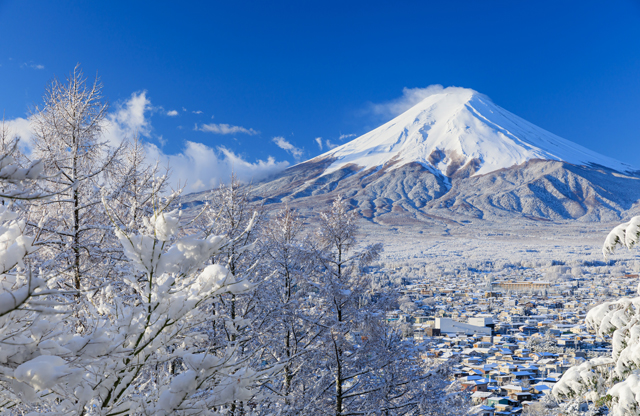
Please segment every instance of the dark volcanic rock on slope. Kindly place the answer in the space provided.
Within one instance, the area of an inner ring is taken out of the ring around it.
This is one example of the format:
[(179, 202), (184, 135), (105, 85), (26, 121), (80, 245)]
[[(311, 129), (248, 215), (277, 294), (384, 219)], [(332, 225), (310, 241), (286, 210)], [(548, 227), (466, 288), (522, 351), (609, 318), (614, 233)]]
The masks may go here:
[(411, 163), (398, 167), (390, 163), (383, 167), (363, 170), (351, 164), (327, 175), (317, 176), (322, 165), (332, 163), (328, 160), (321, 164), (300, 164), (282, 173), (273, 180), (255, 186), (255, 195), (266, 199), (267, 204), (281, 203), (311, 209), (328, 202), (339, 194), (350, 199), (364, 217), (373, 219), (392, 213), (400, 213), (420, 219), (425, 216), (486, 218), (515, 217), (553, 220), (616, 221), (630, 214), (640, 197), (640, 179), (605, 169), (573, 165), (563, 162), (543, 160), (531, 160), (523, 164), (477, 176), (462, 175), (450, 179), (417, 163)]
[(577, 219), (584, 221), (616, 221), (628, 215), (640, 197), (640, 178), (623, 175), (609, 170), (578, 166), (562, 162), (538, 160), (532, 160), (521, 165), (454, 182), (452, 189), (442, 198), (427, 208), (442, 208), (458, 213), (470, 214), (474, 216), (501, 216), (517, 214), (528, 217), (556, 220)]
[(448, 188), (445, 178), (430, 171), (418, 163), (411, 163), (397, 168), (391, 165), (364, 170), (354, 165), (348, 165), (327, 175), (316, 177), (315, 172), (305, 175), (303, 166), (299, 165), (293, 168), (294, 174), (290, 177), (287, 171), (274, 180), (257, 185), (254, 191), (256, 196), (264, 197), (267, 203), (287, 203), (291, 205), (315, 204), (321, 201), (331, 200), (340, 194), (355, 201), (363, 216), (368, 217), (376, 216), (406, 206), (412, 209), (420, 209), (425, 207), (427, 203), (443, 196)]

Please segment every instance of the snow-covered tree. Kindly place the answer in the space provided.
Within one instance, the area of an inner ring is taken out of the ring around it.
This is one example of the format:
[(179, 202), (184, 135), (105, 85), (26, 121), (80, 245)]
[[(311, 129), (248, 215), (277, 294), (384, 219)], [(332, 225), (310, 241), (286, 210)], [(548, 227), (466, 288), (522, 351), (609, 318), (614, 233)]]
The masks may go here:
[(136, 134), (130, 141), (124, 141), (118, 157), (114, 162), (112, 168), (107, 171), (105, 181), (110, 185), (106, 195), (111, 202), (113, 219), (121, 228), (129, 230), (137, 230), (142, 224), (142, 220), (152, 214), (153, 210), (152, 204), (154, 196), (161, 195), (167, 191), (169, 175), (169, 168), (162, 169), (158, 163), (152, 164), (148, 162), (144, 145)]
[[(274, 366), (254, 371), (239, 352), (239, 345), (231, 343), (216, 349), (209, 348), (205, 333), (210, 316), (203, 307), (225, 293), (241, 294), (251, 290), (253, 285), (244, 280), (239, 280), (222, 265), (207, 265), (207, 260), (232, 245), (230, 238), (218, 235), (189, 234), (179, 237), (180, 216), (178, 211), (166, 211), (171, 201), (156, 201), (154, 215), (145, 219), (145, 230), (139, 234), (131, 234), (117, 228), (116, 234), (130, 263), (138, 272), (123, 280), (138, 296), (135, 302), (124, 302), (112, 285), (104, 287), (105, 294), (89, 303), (91, 315), (83, 334), (62, 330), (50, 335), (45, 346), (41, 343), (38, 355), (13, 370), (14, 384), (7, 386), (7, 391), (19, 398), (18, 407), (56, 414), (82, 414), (89, 411), (102, 415), (137, 414), (171, 415), (176, 414), (224, 414), (228, 405), (240, 400), (255, 398), (257, 391), (251, 389), (278, 368)], [(249, 223), (246, 232), (250, 231), (253, 224)]]
[(309, 401), (309, 385), (314, 379), (314, 369), (310, 364), (309, 356), (313, 356), (319, 337), (325, 329), (316, 324), (315, 305), (309, 301), (309, 294), (316, 292), (312, 277), (315, 272), (315, 263), (312, 249), (302, 221), (292, 209), (284, 208), (275, 215), (263, 228), (259, 249), (262, 253), (260, 272), (265, 278), (255, 291), (258, 299), (257, 318), (252, 324), (252, 333), (262, 347), (259, 359), (269, 363), (282, 363), (283, 370), (263, 387), (273, 394), (262, 404), (260, 414), (271, 414), (278, 411), (286, 415), (298, 415)]
[(101, 85), (97, 79), (89, 85), (77, 65), (65, 82), (54, 79), (46, 90), (43, 107), (36, 107), (31, 117), (33, 134), (33, 156), (43, 161), (47, 178), (42, 185), (44, 189), (55, 196), (31, 207), (31, 216), (46, 218), (40, 231), (47, 245), (38, 254), (48, 260), (47, 268), (56, 269), (68, 276), (66, 286), (77, 290), (102, 282), (98, 279), (107, 276), (113, 271), (113, 263), (107, 260), (113, 247), (109, 243), (109, 226), (102, 208), (101, 194), (109, 189), (104, 180), (106, 172), (114, 163), (120, 149), (111, 149), (102, 137), (108, 107), (101, 97)]
[[(192, 225), (206, 234), (216, 234), (225, 235), (230, 241), (225, 251), (217, 253), (208, 260), (213, 264), (220, 264), (227, 268), (233, 275), (259, 286), (269, 272), (263, 274), (264, 268), (260, 266), (261, 250), (247, 250), (259, 243), (259, 236), (264, 223), (260, 206), (251, 202), (250, 187), (244, 186), (233, 176), (229, 184), (224, 184), (210, 192), (205, 198), (207, 202)], [(213, 303), (204, 307), (210, 317), (207, 329), (208, 345), (212, 348), (219, 348), (235, 344), (242, 359), (261, 367), (266, 364), (259, 358), (265, 345), (258, 333), (259, 322), (269, 310), (269, 306), (261, 304), (261, 294), (256, 290), (241, 294), (230, 292), (217, 297)], [(230, 408), (230, 415), (240, 415), (247, 413), (254, 404), (243, 401), (233, 402)], [(249, 224), (253, 225), (247, 230)]]
[[(205, 218), (206, 223), (211, 225), (214, 232), (228, 236), (234, 243), (225, 252), (213, 257), (212, 262), (219, 264), (224, 264), (233, 274), (253, 277), (257, 262), (253, 251), (249, 251), (244, 248), (255, 243), (262, 223), (262, 214), (250, 202), (250, 188), (244, 186), (233, 176), (229, 185), (223, 184), (213, 191), (209, 203), (210, 207), (204, 214), (208, 214)], [(224, 310), (234, 324), (233, 328), (227, 327), (225, 331), (228, 341), (235, 341), (239, 334), (247, 325), (245, 319), (251, 312), (255, 304), (255, 299), (249, 298), (238, 299), (236, 295), (232, 293), (221, 299), (220, 311)], [(251, 230), (247, 232), (246, 228), (249, 223), (253, 223)]]
[(559, 354), (565, 350), (562, 348), (557, 346), (557, 337), (553, 336), (549, 330), (544, 333), (540, 334), (535, 334), (527, 338), (526, 345), (527, 348), (534, 352), (547, 352)]
[[(554, 388), (553, 392), (557, 397), (572, 398), (584, 398), (595, 403), (608, 405), (613, 416), (640, 415), (640, 297), (635, 297), (606, 302), (595, 307), (588, 312), (585, 323), (599, 335), (610, 339), (612, 344), (612, 355), (608, 357), (596, 357), (568, 370)], [(604, 258), (613, 253), (618, 245), (632, 249), (640, 240), (640, 217), (633, 217), (630, 221), (614, 228), (607, 237), (603, 246)]]
[(14, 200), (32, 200), (43, 198), (48, 195), (34, 189), (37, 180), (43, 178), (44, 163), (40, 160), (36, 160), (31, 162), (22, 154), (18, 148), (18, 139), (12, 136), (10, 129), (3, 119), (0, 125), (0, 197), (4, 206), (5, 200), (11, 201)]
[[(7, 409), (15, 406), (33, 395), (33, 389), (19, 380), (15, 372), (27, 362), (47, 349), (50, 339), (54, 335), (56, 326), (61, 321), (62, 303), (56, 300), (54, 295), (62, 293), (49, 290), (46, 282), (54, 277), (32, 265), (27, 256), (35, 250), (34, 241), (37, 236), (26, 233), (26, 224), (13, 209), (13, 203), (16, 199), (24, 201), (45, 198), (49, 196), (40, 192), (34, 192), (34, 183), (42, 179), (43, 163), (38, 160), (32, 162), (25, 168), (16, 163), (17, 140), (7, 141), (9, 133), (3, 124), (0, 132), (3, 153), (0, 157), (0, 183), (2, 203), (0, 207), (0, 408), (5, 414)], [(25, 163), (27, 159), (18, 155), (17, 159)]]
[[(313, 351), (304, 356), (311, 371), (306, 381), (306, 403), (298, 414), (320, 415), (383, 414), (387, 415), (406, 414), (429, 414), (456, 394), (449, 395), (442, 391), (446, 384), (438, 371), (423, 363), (419, 357), (420, 351), (411, 341), (403, 340), (400, 329), (385, 323), (386, 313), (397, 303), (395, 291), (371, 292), (371, 277), (366, 272), (366, 266), (377, 259), (382, 248), (379, 244), (361, 247), (357, 240), (357, 215), (345, 199), (339, 197), (328, 211), (321, 213), (319, 227), (314, 248), (318, 265), (307, 303), (313, 310), (313, 321), (320, 329)], [(454, 414), (465, 414), (466, 408), (452, 405), (447, 407)]]
[[(6, 205), (0, 207), (0, 408), (3, 414), (34, 412), (38, 414), (226, 414), (237, 403), (260, 399), (256, 388), (280, 368), (276, 362), (254, 371), (240, 341), (212, 345), (207, 338), (212, 305), (223, 296), (239, 296), (251, 291), (255, 285), (232, 273), (222, 264), (210, 264), (210, 258), (225, 258), (250, 249), (244, 243), (252, 232), (256, 220), (252, 211), (233, 233), (215, 234), (214, 229), (200, 230), (180, 219), (179, 211), (169, 209), (176, 199), (160, 197), (166, 178), (156, 178), (157, 168), (146, 166), (139, 141), (112, 151), (100, 140), (106, 107), (101, 101), (99, 83), (88, 86), (77, 67), (65, 84), (54, 81), (46, 94), (44, 109), (37, 109), (33, 115), (36, 139), (34, 153), (44, 160), (17, 167), (11, 154), (0, 155), (0, 197), (10, 201), (14, 199), (38, 200), (30, 209), (27, 223)], [(222, 318), (223, 327), (233, 327), (237, 322)], [(80, 311), (83, 330), (76, 330)], [(39, 190), (32, 192), (38, 178)]]

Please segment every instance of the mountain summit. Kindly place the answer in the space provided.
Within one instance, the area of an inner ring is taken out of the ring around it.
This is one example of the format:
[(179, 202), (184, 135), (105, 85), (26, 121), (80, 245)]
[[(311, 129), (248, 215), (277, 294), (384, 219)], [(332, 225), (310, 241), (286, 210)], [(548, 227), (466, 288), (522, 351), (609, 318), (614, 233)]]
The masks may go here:
[(596, 153), (544, 130), (494, 104), (489, 98), (470, 89), (448, 88), (436, 91), (397, 117), (372, 131), (310, 160), (291, 167), (256, 186), (255, 193), (269, 204), (287, 203), (312, 212), (340, 194), (349, 199), (362, 216), (373, 221), (388, 224), (406, 224), (412, 221), (452, 221), (466, 224), (478, 219), (504, 219), (606, 221), (618, 221), (640, 210), (640, 174), (634, 167)]
[(460, 172), (472, 176), (481, 175), (536, 159), (562, 161), (578, 165), (606, 167), (621, 172), (631, 172), (636, 170), (632, 166), (601, 155), (546, 131), (494, 104), (488, 97), (470, 89), (450, 87), (428, 96), (407, 111), (372, 131), (326, 153), (314, 159), (331, 158), (335, 160), (323, 174), (328, 174), (350, 164), (366, 169), (392, 163), (397, 167), (413, 162), (419, 163), (450, 178)]

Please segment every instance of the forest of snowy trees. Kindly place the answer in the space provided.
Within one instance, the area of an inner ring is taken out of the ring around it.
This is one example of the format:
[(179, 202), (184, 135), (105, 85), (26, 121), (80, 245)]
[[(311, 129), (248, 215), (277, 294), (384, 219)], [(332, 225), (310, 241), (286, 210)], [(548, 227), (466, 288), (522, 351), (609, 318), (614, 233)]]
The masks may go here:
[(399, 306), (394, 290), (380, 290), (372, 297), (371, 279), (364, 269), (379, 257), (381, 245), (365, 246), (357, 240), (356, 216), (340, 198), (309, 227), (290, 208), (268, 213), (250, 197), (250, 189), (235, 181), (211, 191), (205, 206), (181, 213), (179, 190), (169, 189), (169, 169), (147, 161), (143, 144), (133, 137), (114, 148), (103, 140), (107, 110), (99, 81), (88, 82), (78, 67), (64, 80), (53, 80), (30, 117), (33, 139), (29, 151), (22, 151), (4, 124), (0, 133), (0, 176), (2, 204), (0, 211), (0, 406), (1, 414), (98, 415), (400, 415), (458, 415), (466, 413), (466, 395), (448, 391), (447, 365), (424, 362), (420, 349), (402, 339), (400, 330), (386, 322), (386, 312)]

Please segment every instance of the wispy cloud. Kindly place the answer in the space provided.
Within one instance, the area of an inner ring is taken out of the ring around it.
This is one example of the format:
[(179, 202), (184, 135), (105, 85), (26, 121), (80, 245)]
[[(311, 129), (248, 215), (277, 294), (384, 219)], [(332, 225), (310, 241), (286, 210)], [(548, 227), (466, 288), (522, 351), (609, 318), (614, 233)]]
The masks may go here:
[(196, 114), (200, 114), (204, 113), (200, 110), (196, 110), (198, 111), (192, 111), (192, 113)]
[(246, 128), (239, 126), (235, 126), (227, 124), (219, 124), (211, 123), (209, 124), (203, 124), (199, 126), (196, 123), (194, 130), (198, 131), (214, 133), (215, 134), (224, 134), (222, 135), (240, 133), (251, 135), (256, 135), (260, 133), (252, 128)]
[(38, 70), (42, 70), (45, 69), (45, 66), (41, 64), (35, 64), (31, 62), (27, 63), (24, 63), (19, 66), (22, 68), (29, 68)]
[(341, 141), (352, 137), (358, 136), (355, 134), (342, 134), (339, 136), (339, 140)]
[(279, 136), (272, 139), (272, 140), (277, 146), (291, 154), (297, 161), (304, 155), (304, 150), (296, 147), (285, 139), (284, 137)]
[(175, 117), (173, 116), (178, 116), (179, 112), (175, 110), (171, 110), (166, 113), (167, 116)]
[(318, 146), (320, 150), (324, 150), (323, 149), (322, 137), (318, 137), (314, 139)]
[(385, 117), (394, 117), (406, 111), (428, 97), (432, 95), (456, 91), (462, 89), (458, 87), (449, 87), (445, 88), (441, 85), (435, 84), (424, 88), (404, 88), (401, 97), (383, 103), (373, 104), (370, 105), (370, 111), (377, 115)]

